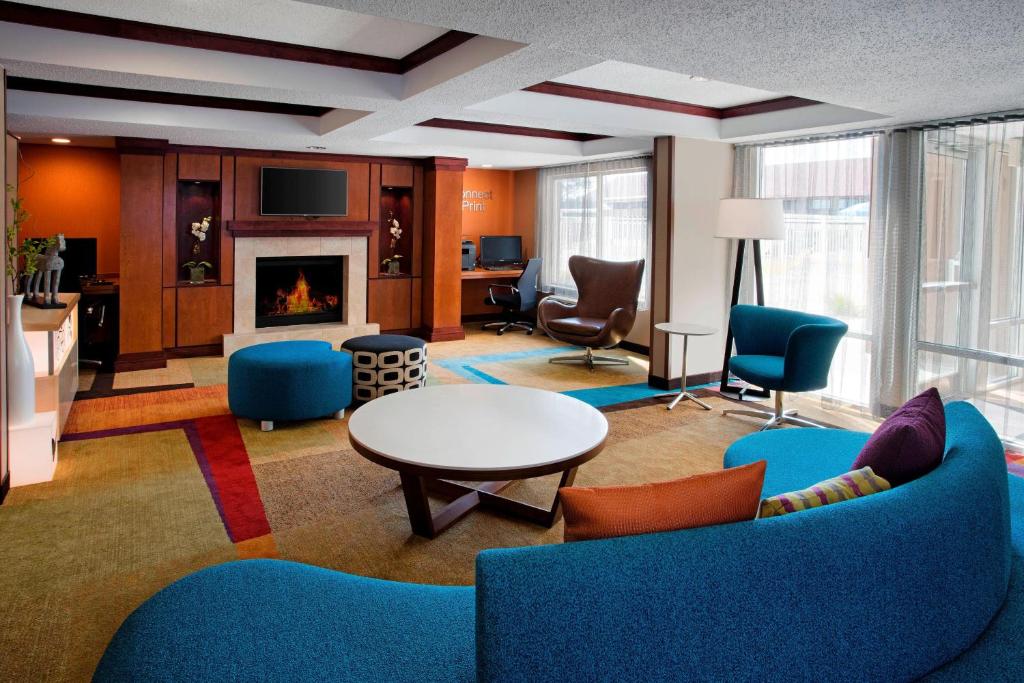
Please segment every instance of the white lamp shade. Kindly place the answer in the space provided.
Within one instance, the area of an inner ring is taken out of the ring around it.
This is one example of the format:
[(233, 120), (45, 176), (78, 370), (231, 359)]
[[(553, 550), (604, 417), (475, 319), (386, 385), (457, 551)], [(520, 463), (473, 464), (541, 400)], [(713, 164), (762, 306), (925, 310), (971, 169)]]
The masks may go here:
[(720, 200), (715, 237), (738, 239), (777, 240), (784, 240), (786, 231), (784, 220), (783, 203), (781, 199), (763, 199), (730, 198)]

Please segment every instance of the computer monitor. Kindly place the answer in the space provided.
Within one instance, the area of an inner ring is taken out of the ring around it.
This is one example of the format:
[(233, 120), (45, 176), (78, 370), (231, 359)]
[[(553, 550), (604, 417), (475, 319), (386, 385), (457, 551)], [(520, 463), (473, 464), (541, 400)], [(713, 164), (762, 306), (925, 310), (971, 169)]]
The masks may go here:
[(81, 292), (80, 281), (80, 276), (95, 276), (97, 272), (97, 238), (69, 238), (65, 237), (66, 250), (60, 254), (64, 262), (59, 289), (60, 292)]
[(480, 261), (482, 266), (488, 266), (518, 263), (522, 262), (522, 238), (518, 236), (480, 236)]

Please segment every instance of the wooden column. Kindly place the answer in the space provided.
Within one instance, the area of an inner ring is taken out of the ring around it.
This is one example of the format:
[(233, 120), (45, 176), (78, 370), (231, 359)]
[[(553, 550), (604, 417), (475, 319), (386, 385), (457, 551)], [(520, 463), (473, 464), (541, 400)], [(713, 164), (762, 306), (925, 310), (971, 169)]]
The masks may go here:
[(120, 353), (115, 365), (116, 370), (121, 371), (165, 367), (166, 359), (163, 350), (162, 276), (163, 272), (162, 251), (164, 176), (165, 156), (161, 153), (121, 153), (120, 313)]
[(673, 213), (673, 195), (674, 137), (657, 137), (654, 141), (652, 166), (653, 170), (651, 288), (649, 372), (649, 385), (664, 389), (673, 388), (670, 376), (669, 347), (668, 336), (654, 330), (655, 324), (669, 321), (671, 308)]
[(465, 337), (461, 322), (461, 251), (463, 174), (467, 163), (467, 159), (435, 157), (426, 160), (424, 177), (423, 254), (422, 321), (425, 336), (430, 341), (458, 340)]

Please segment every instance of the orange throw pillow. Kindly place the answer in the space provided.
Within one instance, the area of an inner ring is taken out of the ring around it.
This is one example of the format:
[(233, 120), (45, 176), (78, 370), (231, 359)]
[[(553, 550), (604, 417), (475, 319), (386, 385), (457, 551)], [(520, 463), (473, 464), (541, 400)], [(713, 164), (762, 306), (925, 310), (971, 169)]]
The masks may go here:
[(564, 538), (567, 542), (660, 532), (752, 520), (758, 511), (766, 466), (765, 460), (738, 467), (686, 477), (678, 480), (629, 486), (617, 486), (593, 488), (565, 487), (558, 490), (565, 520)]

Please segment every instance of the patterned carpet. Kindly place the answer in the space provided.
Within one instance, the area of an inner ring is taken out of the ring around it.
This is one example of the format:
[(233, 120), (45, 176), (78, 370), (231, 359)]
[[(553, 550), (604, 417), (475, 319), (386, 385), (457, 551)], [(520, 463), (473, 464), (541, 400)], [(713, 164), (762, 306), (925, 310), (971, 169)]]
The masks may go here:
[[(261, 432), (255, 422), (230, 417), (226, 397), (226, 360), (218, 358), (171, 360), (166, 369), (84, 377), (60, 449), (60, 462), (53, 482), (14, 489), (0, 510), (0, 596), (0, 680), (87, 681), (105, 645), (126, 614), (164, 585), (198, 568), (242, 557), (280, 557), (382, 578), (452, 584), (472, 584), (475, 553), (487, 547), (561, 542), (561, 525), (549, 530), (481, 512), (472, 514), (433, 542), (411, 536), (397, 474), (366, 461), (348, 446), (346, 421), (322, 420), (280, 425), (272, 433)], [(619, 352), (630, 364), (589, 372), (579, 367), (548, 364), (548, 357), (565, 350), (540, 336), (476, 334), (464, 341), (430, 345), (429, 383), (495, 382), (520, 384), (573, 393), (606, 410), (611, 427), (607, 450), (581, 469), (576, 482), (582, 485), (637, 482), (666, 479), (720, 467), (724, 446), (752, 429), (752, 422), (682, 406), (669, 414), (646, 386), (646, 357)], [(514, 484), (507, 493), (533, 503), (549, 503), (556, 489), (557, 476)]]
[[(274, 432), (262, 433), (254, 421), (234, 419), (227, 410), (224, 358), (171, 360), (166, 369), (85, 377), (60, 448), (60, 460), (54, 482), (14, 489), (0, 511), (0, 596), (0, 680), (87, 681), (113, 631), (133, 608), (162, 587), (197, 568), (238, 558), (279, 557), (380, 578), (446, 584), (472, 584), (475, 555), (483, 548), (561, 542), (562, 526), (546, 529), (481, 512), (474, 513), (431, 542), (411, 535), (397, 474), (366, 461), (349, 447), (346, 420), (320, 420), (278, 425)], [(547, 358), (567, 350), (540, 336), (508, 335), (501, 338), (475, 333), (465, 341), (430, 345), (429, 383), (481, 382), (519, 384), (569, 393), (605, 410), (611, 427), (606, 451), (579, 470), (577, 485), (621, 484), (663, 480), (719, 468), (726, 445), (755, 428), (755, 421), (720, 414), (727, 401), (709, 393), (712, 413), (684, 403), (671, 413), (646, 385), (646, 357), (615, 351), (630, 363), (589, 372), (578, 366), (550, 365)], [(506, 493), (537, 505), (550, 503), (557, 485), (556, 475), (514, 484)]]

